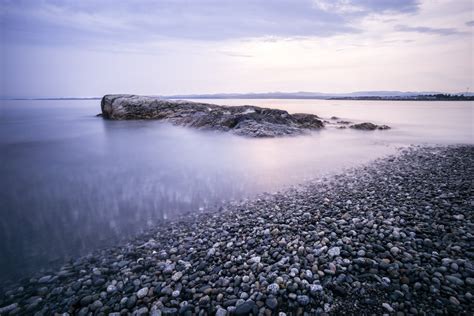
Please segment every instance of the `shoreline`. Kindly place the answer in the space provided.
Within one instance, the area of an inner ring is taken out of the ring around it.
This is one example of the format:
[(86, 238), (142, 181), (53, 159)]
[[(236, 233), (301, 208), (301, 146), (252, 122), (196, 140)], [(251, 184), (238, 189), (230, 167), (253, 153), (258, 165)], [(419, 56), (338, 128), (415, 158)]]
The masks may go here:
[(54, 312), (84, 315), (114, 313), (141, 315), (190, 315), (200, 312), (241, 315), (281, 311), (293, 314), (304, 312), (337, 314), (344, 313), (446, 313), (468, 313), (474, 310), (472, 300), (474, 280), (472, 207), (472, 179), (474, 175), (474, 147), (466, 145), (444, 147), (421, 147), (404, 149), (399, 154), (321, 181), (299, 186), (293, 189), (226, 206), (223, 212), (194, 214), (136, 238), (122, 247), (109, 248), (66, 265), (58, 272), (19, 284), (16, 288), (0, 296), (0, 314), (42, 312), (49, 315)]

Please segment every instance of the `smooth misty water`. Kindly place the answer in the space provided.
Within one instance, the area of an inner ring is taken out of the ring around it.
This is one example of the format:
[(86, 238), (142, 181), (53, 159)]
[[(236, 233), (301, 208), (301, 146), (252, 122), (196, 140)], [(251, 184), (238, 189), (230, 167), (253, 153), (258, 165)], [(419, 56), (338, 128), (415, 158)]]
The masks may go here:
[(192, 130), (154, 121), (106, 121), (95, 116), (99, 111), (99, 100), (93, 101), (1, 101), (0, 114), (0, 279), (23, 277), (38, 269), (54, 266), (68, 257), (75, 257), (100, 247), (113, 245), (165, 219), (178, 216), (186, 212), (198, 212), (214, 207), (226, 200), (244, 198), (265, 191), (272, 191), (373, 160), (396, 151), (397, 147), (413, 144), (440, 144), (473, 143), (473, 102), (403, 102), (292, 100), (205, 100), (217, 104), (251, 104), (279, 108), (294, 112), (314, 113), (322, 117), (338, 116), (343, 119), (358, 121), (362, 120), (391, 125), (393, 130), (368, 132), (328, 128), (308, 136), (273, 139), (250, 139), (224, 134)]

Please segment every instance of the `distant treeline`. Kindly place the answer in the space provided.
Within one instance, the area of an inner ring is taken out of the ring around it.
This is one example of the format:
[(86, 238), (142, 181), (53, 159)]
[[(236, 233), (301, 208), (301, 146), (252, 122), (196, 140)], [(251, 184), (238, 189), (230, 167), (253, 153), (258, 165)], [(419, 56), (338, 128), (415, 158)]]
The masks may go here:
[(474, 101), (474, 96), (468, 96), (456, 94), (431, 94), (429, 95), (403, 96), (365, 96), (343, 97), (337, 97), (329, 98), (332, 100), (403, 100), (430, 101)]

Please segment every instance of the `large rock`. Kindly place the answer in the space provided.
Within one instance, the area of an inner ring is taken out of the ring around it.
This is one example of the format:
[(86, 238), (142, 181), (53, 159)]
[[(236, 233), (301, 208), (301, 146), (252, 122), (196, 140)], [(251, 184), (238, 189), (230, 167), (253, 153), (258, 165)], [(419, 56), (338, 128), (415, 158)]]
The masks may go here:
[(290, 114), (283, 110), (264, 108), (249, 105), (239, 106), (225, 106), (187, 101), (176, 101), (166, 100), (154, 97), (131, 95), (105, 95), (101, 102), (102, 116), (107, 119), (118, 120), (149, 119), (166, 120), (176, 125), (193, 127), (201, 129), (225, 131), (244, 136), (257, 137), (271, 137), (303, 134), (311, 130), (323, 128), (324, 124), (316, 115), (308, 114)]

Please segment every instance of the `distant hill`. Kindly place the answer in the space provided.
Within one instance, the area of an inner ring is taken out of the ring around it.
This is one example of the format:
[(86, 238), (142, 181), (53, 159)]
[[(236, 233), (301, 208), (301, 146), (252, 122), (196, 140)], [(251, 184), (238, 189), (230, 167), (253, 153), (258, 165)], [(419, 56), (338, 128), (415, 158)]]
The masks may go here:
[(390, 91), (357, 91), (359, 92), (343, 93), (330, 93), (308, 92), (275, 92), (253, 93), (228, 93), (206, 94), (191, 94), (165, 96), (162, 97), (173, 99), (337, 99), (341, 98), (346, 99), (366, 99), (364, 98), (370, 99), (374, 98), (379, 99), (421, 99), (428, 96), (458, 96), (473, 97), (474, 93), (462, 93), (446, 94), (439, 92), (412, 92)]

